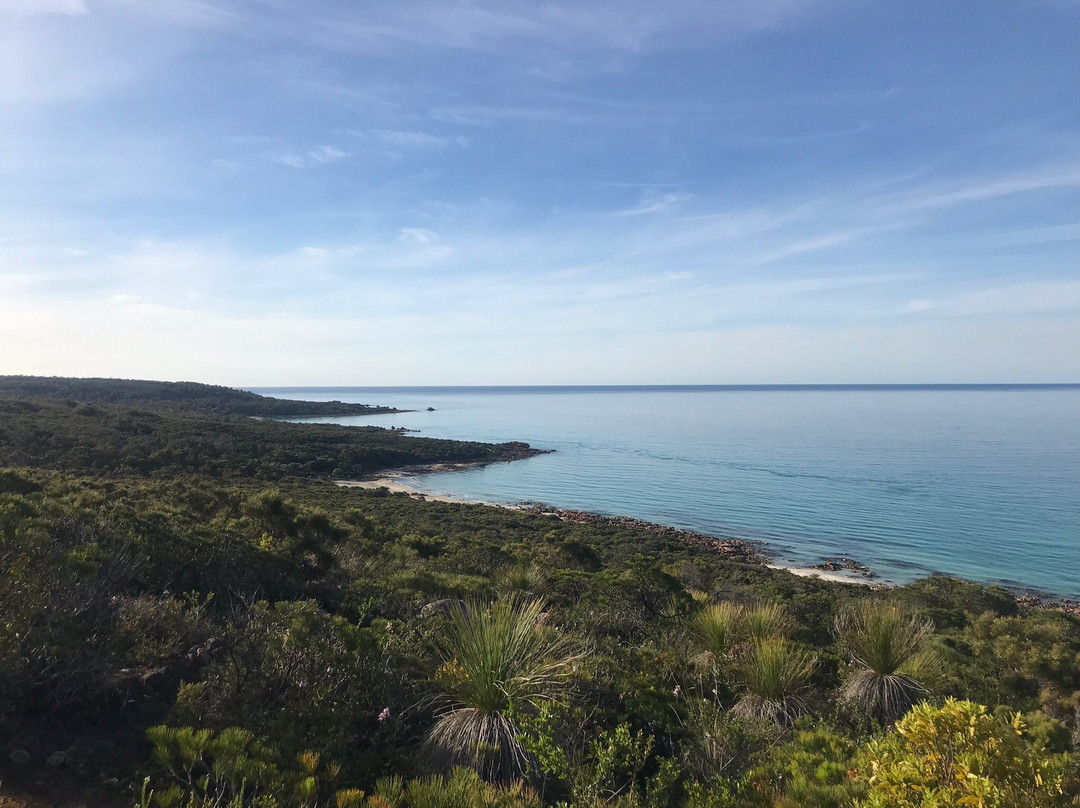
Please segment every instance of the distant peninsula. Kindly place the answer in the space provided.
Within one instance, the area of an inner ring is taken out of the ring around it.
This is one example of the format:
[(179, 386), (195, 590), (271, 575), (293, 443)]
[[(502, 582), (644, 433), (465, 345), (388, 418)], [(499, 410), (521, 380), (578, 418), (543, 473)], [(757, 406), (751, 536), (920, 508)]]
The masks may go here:
[(172, 382), (103, 378), (78, 378), (23, 376), (0, 376), (0, 397), (17, 397), (67, 399), (83, 402), (110, 404), (150, 405), (169, 408), (193, 409), (212, 414), (270, 417), (297, 417), (390, 414), (405, 411), (390, 407), (332, 401), (321, 402), (279, 399), (229, 387), (192, 382)]

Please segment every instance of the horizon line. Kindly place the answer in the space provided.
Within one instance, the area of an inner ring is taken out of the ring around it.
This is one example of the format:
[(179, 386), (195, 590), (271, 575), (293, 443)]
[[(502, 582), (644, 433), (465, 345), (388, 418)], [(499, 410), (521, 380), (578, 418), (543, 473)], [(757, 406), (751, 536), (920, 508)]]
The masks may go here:
[(1080, 389), (1080, 382), (1053, 382), (995, 383), (957, 382), (953, 383), (786, 383), (764, 384), (544, 384), (537, 385), (521, 384), (432, 385), (416, 384), (388, 385), (270, 385), (244, 386), (237, 388), (254, 392), (267, 391), (299, 392), (312, 391), (395, 390), (440, 390), (453, 391), (486, 390), (548, 391), (557, 390), (603, 391), (634, 390), (640, 391), (687, 390), (744, 390), (748, 391), (789, 390), (1008, 390), (1035, 389)]

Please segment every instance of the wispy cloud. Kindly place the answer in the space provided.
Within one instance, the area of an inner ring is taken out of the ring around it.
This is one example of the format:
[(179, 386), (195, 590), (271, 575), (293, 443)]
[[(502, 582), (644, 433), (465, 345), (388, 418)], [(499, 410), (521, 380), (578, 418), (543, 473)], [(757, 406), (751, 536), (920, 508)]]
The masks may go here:
[(595, 52), (600, 49), (634, 54), (650, 47), (671, 47), (689, 39), (741, 34), (790, 27), (836, 3), (825, 0), (730, 0), (720, 5), (702, 0), (679, 0), (660, 7), (642, 0), (601, 0), (585, 5), (562, 2), (539, 4), (518, 0), (480, 0), (476, 2), (442, 2), (438, 0), (420, 0), (404, 7), (390, 3), (358, 6), (316, 0), (300, 14), (275, 7), (273, 14), (253, 14), (255, 22), (273, 31), (325, 47), (369, 53), (385, 53), (387, 49), (405, 46), (490, 51), (524, 46)]
[(440, 149), (453, 144), (464, 148), (470, 144), (470, 139), (462, 135), (448, 136), (434, 134), (424, 131), (412, 130), (371, 129), (367, 130), (347, 129), (343, 133), (353, 137), (376, 142), (393, 148)]
[(336, 162), (351, 157), (350, 153), (331, 145), (321, 145), (304, 153), (299, 153), (290, 151), (268, 152), (267, 156), (271, 161), (294, 168), (309, 168)]
[(39, 15), (58, 14), (76, 16), (90, 13), (84, 0), (0, 0), (0, 16), (6, 14), (19, 17), (27, 17)]
[[(1080, 58), (1062, 42), (1060, 11), (1036, 4), (1020, 17), (999, 8), (942, 7), (928, 40), (923, 17), (910, 7), (832, 0), (600, 0), (586, 4), (560, 0), (417, 0), (408, 4), (265, 0), (0, 0), (0, 345), (0, 369), (174, 374), (200, 371), (196, 360), (168, 345), (215, 346), (221, 380), (250, 370), (252, 382), (309, 371), (313, 382), (332, 380), (336, 365), (384, 381), (546, 380), (610, 378), (632, 367), (642, 380), (746, 380), (763, 367), (780, 380), (862, 373), (925, 379), (952, 368), (987, 378), (1001, 356), (1002, 375), (1021, 373), (1019, 339), (1080, 357), (1077, 254), (1080, 164), (1074, 81)], [(1052, 363), (1034, 352), (1031, 375), (1080, 373), (1080, 359)], [(886, 24), (897, 48), (874, 46)], [(357, 358), (356, 343), (382, 346)], [(976, 35), (979, 47), (952, 48)], [(935, 355), (936, 338), (954, 340)]]
[(614, 211), (613, 215), (622, 217), (631, 216), (638, 216), (661, 212), (675, 208), (681, 203), (693, 198), (693, 194), (677, 193), (666, 193), (659, 196), (645, 198), (636, 206), (629, 208), (625, 208)]
[(996, 285), (931, 299), (922, 298), (909, 302), (905, 308), (907, 313), (930, 314), (940, 317), (959, 317), (1017, 315), (1036, 315), (1058, 313), (1080, 314), (1080, 281), (1058, 282), (1039, 281)]
[(1080, 189), (1080, 163), (1069, 164), (1050, 166), (1029, 171), (999, 176), (988, 179), (980, 178), (960, 184), (936, 185), (921, 189), (917, 192), (903, 195), (895, 201), (896, 211), (916, 211), (982, 202), (1048, 189)]

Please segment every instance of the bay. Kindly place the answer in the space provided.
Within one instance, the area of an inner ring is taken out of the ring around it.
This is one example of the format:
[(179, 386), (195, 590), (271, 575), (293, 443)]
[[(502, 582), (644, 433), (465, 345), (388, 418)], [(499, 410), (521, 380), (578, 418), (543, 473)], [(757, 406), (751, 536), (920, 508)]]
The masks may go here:
[(1080, 598), (1080, 386), (954, 386), (872, 387), (582, 387), (468, 388), (422, 387), (260, 388), (256, 392), (283, 397), (383, 404), (416, 411), (389, 415), (303, 420), (405, 427), (423, 436), (495, 442), (519, 440), (556, 452), (523, 461), (409, 478), (409, 485), (423, 492), (503, 504), (531, 501), (613, 515), (625, 515), (713, 535), (763, 540), (778, 563), (803, 567), (840, 555), (870, 566), (884, 581), (905, 582), (929, 573), (943, 573), (1026, 591)]

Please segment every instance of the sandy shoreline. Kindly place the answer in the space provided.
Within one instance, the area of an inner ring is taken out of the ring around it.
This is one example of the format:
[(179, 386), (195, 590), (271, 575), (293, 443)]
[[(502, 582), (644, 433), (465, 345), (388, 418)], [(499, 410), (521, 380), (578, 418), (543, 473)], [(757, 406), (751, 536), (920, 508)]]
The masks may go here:
[[(384, 488), (394, 493), (404, 493), (414, 498), (447, 503), (466, 504), (481, 504), (513, 510), (529, 510), (527, 507), (479, 501), (422, 492), (401, 481), (414, 475), (407, 471), (397, 473), (390, 473), (380, 477), (368, 480), (335, 480), (334, 484), (343, 487), (370, 489)], [(784, 570), (802, 577), (814, 577), (833, 582), (871, 586), (888, 585), (876, 579), (872, 581), (857, 573), (836, 572), (806, 567), (797, 567), (765, 562), (765, 566), (772, 569)]]
[(394, 493), (405, 493), (415, 498), (448, 503), (469, 504), (483, 504), (506, 508), (513, 507), (494, 503), (487, 503), (422, 492), (401, 483), (399, 477), (388, 476), (380, 478), (356, 481), (350, 480), (335, 480), (334, 484), (342, 487), (353, 488), (373, 489), (384, 488)]
[(810, 567), (798, 567), (770, 564), (765, 565), (772, 569), (782, 569), (801, 577), (816, 577), (829, 581), (867, 586), (890, 586), (887, 582), (876, 579), (870, 580), (864, 576), (853, 573), (848, 574), (817, 569)]

